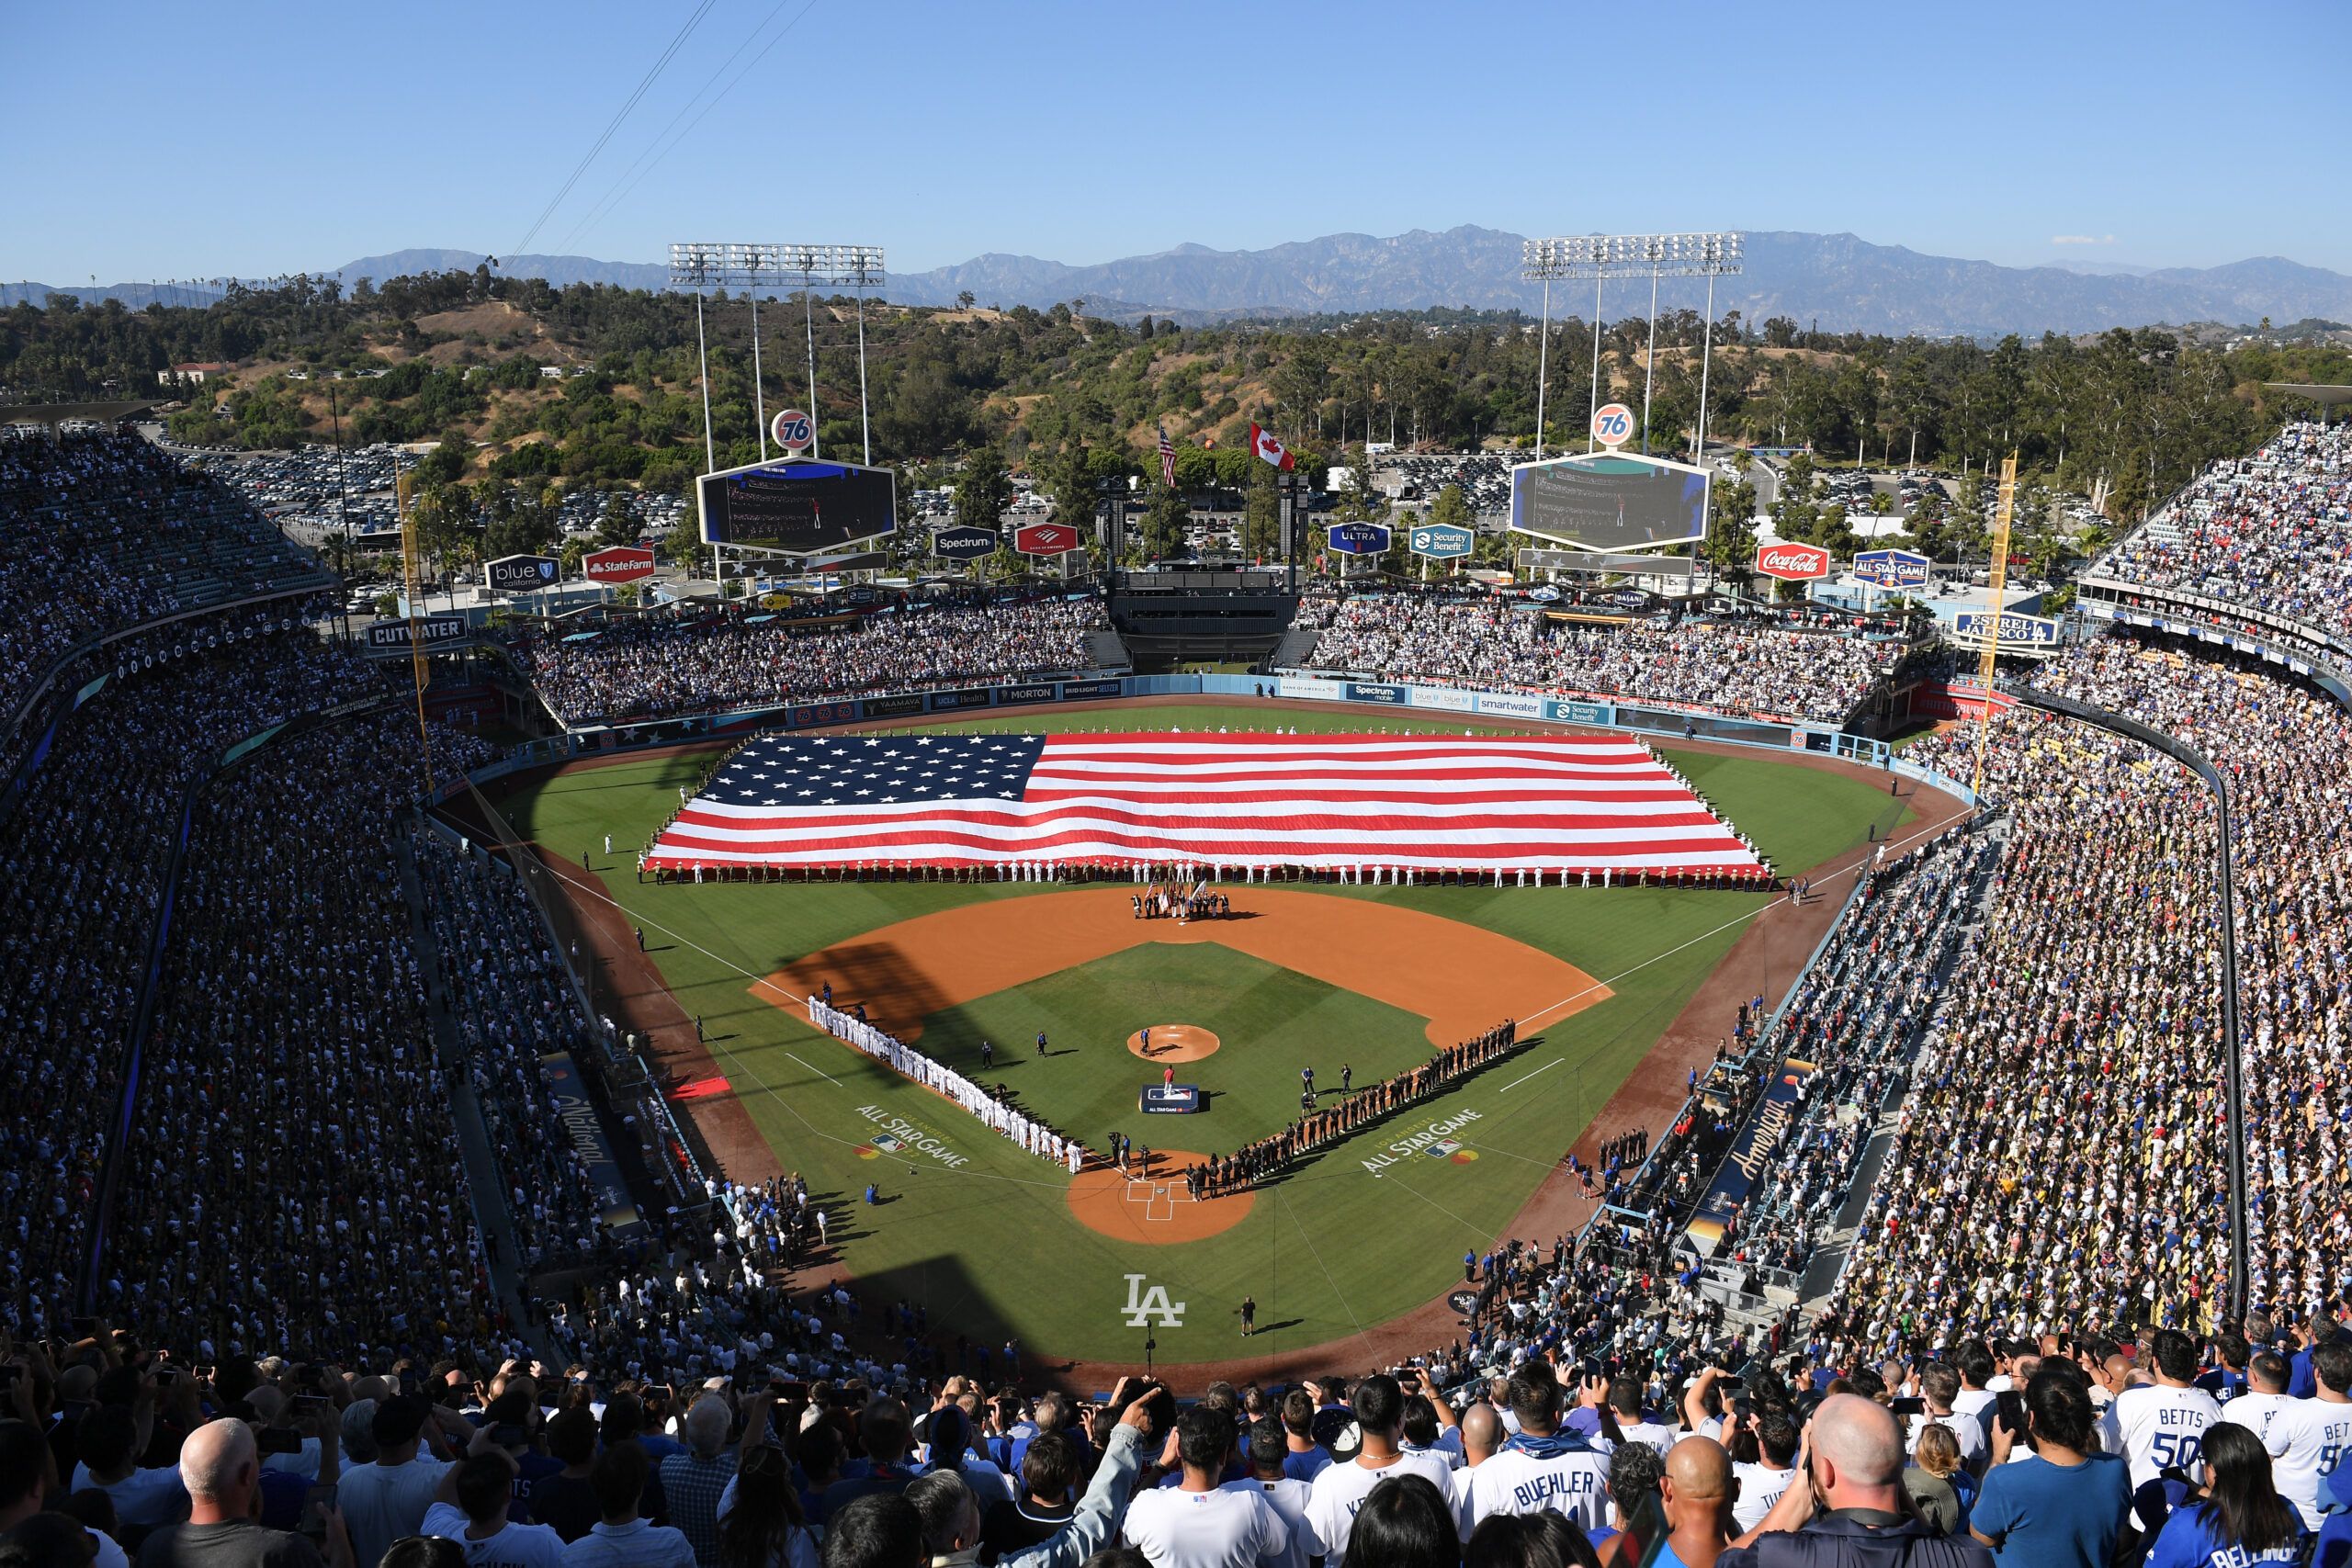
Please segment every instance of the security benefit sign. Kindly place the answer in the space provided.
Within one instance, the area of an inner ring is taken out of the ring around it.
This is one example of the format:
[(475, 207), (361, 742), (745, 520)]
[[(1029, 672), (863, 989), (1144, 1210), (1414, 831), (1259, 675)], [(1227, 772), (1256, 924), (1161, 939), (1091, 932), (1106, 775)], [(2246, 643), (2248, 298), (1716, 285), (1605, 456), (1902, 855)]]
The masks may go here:
[(1471, 529), (1450, 525), (1424, 524), (1412, 528), (1409, 533), (1409, 547), (1412, 553), (1434, 559), (1453, 559), (1467, 557), (1472, 551), (1475, 537)]
[(1787, 1058), (1736, 1140), (1728, 1158), (1699, 1204), (1685, 1233), (1702, 1256), (1712, 1256), (1724, 1240), (1733, 1214), (1739, 1210), (1774, 1160), (1781, 1142), (1801, 1109), (1803, 1087), (1818, 1070), (1814, 1063)]

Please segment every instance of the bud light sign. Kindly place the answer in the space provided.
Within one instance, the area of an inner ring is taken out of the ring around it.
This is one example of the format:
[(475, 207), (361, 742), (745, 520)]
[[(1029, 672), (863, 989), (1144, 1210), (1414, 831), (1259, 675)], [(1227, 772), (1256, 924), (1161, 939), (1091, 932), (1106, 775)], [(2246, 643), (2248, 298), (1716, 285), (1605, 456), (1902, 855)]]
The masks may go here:
[(1343, 523), (1332, 525), (1329, 531), (1329, 547), (1335, 552), (1352, 555), (1376, 555), (1385, 553), (1391, 546), (1391, 530), (1385, 525), (1363, 523)]
[(1830, 553), (1821, 547), (1795, 544), (1775, 543), (1759, 545), (1756, 551), (1755, 569), (1758, 573), (1784, 581), (1810, 581), (1826, 578), (1829, 570)]
[(1882, 549), (1860, 553), (1853, 558), (1852, 574), (1858, 580), (1883, 589), (1893, 590), (1924, 587), (1929, 581), (1929, 562), (1927, 557), (1913, 552), (1895, 549)]

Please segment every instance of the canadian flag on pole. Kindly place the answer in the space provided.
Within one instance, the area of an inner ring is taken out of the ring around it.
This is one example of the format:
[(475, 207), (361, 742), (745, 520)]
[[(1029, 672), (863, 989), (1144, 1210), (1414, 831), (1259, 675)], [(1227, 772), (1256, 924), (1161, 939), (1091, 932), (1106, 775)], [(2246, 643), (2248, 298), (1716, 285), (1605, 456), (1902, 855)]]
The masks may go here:
[(1295, 465), (1294, 457), (1273, 435), (1253, 422), (1250, 427), (1250, 438), (1256, 456), (1283, 470), (1293, 470)]

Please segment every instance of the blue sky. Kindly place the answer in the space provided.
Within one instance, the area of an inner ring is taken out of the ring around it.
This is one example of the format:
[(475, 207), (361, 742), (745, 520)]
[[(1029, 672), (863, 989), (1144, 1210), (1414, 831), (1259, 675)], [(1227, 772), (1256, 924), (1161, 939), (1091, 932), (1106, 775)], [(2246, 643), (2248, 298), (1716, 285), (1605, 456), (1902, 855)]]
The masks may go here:
[[(1081, 264), (1189, 243), (1245, 249), (1343, 230), (1382, 234), (1469, 222), (1532, 233), (1736, 227), (1825, 231), (2014, 265), (2069, 260), (2194, 266), (2270, 254), (2352, 273), (2352, 178), (2308, 128), (2352, 110), (2344, 0), (2236, 4), (1720, 5), (1705, 0), (1588, 5), (1010, 1), (991, 6), (894, 0), (718, 0), (526, 249), (651, 262), (680, 239), (878, 242), (901, 272), (1004, 251)], [(391, 4), (61, 5), (0, 0), (12, 148), (0, 175), (0, 277), (71, 284), (316, 269), (410, 245), (512, 252), (699, 0), (396, 0)], [(703, 88), (766, 50), (758, 65), (705, 113)], [(663, 128), (702, 116), (692, 135), (661, 155)]]

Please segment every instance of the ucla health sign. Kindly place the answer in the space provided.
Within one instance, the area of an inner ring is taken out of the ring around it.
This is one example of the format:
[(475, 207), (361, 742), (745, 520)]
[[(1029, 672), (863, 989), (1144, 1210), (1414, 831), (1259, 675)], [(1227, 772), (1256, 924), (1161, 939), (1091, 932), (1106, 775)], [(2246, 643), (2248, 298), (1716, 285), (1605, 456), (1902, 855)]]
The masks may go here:
[(1955, 614), (1953, 627), (1956, 640), (1983, 644), (1990, 634), (1997, 646), (2026, 648), (2054, 648), (2058, 641), (2058, 624), (2053, 619), (2007, 612), (2000, 613), (1996, 628), (1994, 615), (1984, 611), (1964, 611)]

